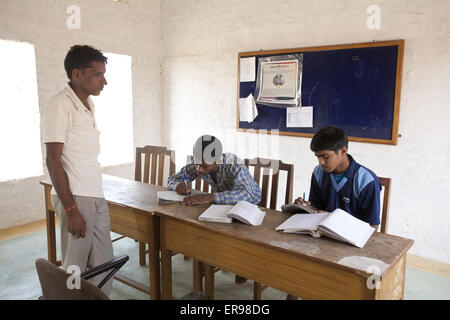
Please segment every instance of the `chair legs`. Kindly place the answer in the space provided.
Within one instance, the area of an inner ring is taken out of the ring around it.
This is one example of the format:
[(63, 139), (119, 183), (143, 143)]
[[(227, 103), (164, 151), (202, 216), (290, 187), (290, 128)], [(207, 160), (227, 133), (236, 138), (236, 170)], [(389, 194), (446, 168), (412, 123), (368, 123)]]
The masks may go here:
[(254, 300), (261, 300), (261, 293), (262, 295), (261, 285), (260, 283), (254, 282), (253, 290)]
[(205, 277), (205, 295), (206, 299), (211, 300), (215, 299), (214, 298), (214, 281), (215, 267), (210, 265), (204, 265)]
[(204, 265), (199, 260), (193, 259), (193, 291), (203, 291), (203, 283), (204, 269)]
[(237, 275), (235, 275), (235, 284), (241, 284), (246, 282), (247, 280), (247, 278)]
[[(215, 272), (219, 271), (220, 269), (205, 263), (200, 262), (199, 260), (193, 259), (193, 290), (194, 292), (203, 290), (203, 278), (205, 278), (205, 293), (204, 295), (206, 299), (214, 299), (214, 276)], [(261, 300), (261, 292), (268, 287), (254, 281), (254, 300)], [(238, 284), (246, 282), (247, 278), (235, 274), (235, 283)]]
[(261, 300), (262, 298), (262, 291), (267, 288), (267, 286), (260, 284), (262, 283), (254, 282), (253, 290), (254, 294), (254, 300)]
[(203, 277), (205, 280), (205, 285), (204, 292), (205, 299), (214, 299), (214, 276), (215, 272), (219, 271), (220, 269), (216, 267), (202, 262), (196, 259), (193, 259), (193, 291), (203, 291)]

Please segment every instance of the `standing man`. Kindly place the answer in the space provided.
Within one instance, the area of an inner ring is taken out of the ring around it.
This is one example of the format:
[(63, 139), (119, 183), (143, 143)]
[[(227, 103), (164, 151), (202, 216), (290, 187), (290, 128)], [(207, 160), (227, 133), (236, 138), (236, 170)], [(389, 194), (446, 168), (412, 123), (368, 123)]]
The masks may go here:
[[(52, 193), (52, 202), (60, 221), (62, 265), (65, 270), (72, 265), (77, 265), (82, 273), (89, 267), (94, 267), (113, 259), (113, 251), (110, 235), (110, 220), (109, 211), (102, 190), (101, 166), (97, 158), (100, 152), (99, 133), (95, 120), (95, 107), (89, 95), (98, 96), (107, 83), (104, 76), (106, 69), (107, 58), (99, 51), (87, 45), (76, 45), (71, 47), (65, 58), (64, 65), (69, 81), (66, 87), (50, 99), (49, 103), (44, 107), (41, 116), (43, 140), (46, 145), (46, 162), (53, 186)], [(112, 278), (101, 289), (109, 296), (112, 285)], [(92, 282), (97, 285), (103, 277), (101, 275)]]

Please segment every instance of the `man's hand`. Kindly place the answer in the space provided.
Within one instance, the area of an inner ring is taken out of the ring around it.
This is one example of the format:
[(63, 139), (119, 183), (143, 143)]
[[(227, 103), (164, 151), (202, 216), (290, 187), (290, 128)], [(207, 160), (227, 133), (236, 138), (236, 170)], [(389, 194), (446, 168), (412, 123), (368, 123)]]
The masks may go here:
[(72, 234), (75, 238), (84, 238), (86, 233), (86, 225), (84, 220), (79, 212), (77, 208), (75, 208), (66, 213), (67, 217), (67, 228), (68, 232)]
[(194, 194), (196, 195), (189, 196), (184, 198), (184, 199), (181, 203), (184, 205), (188, 205), (188, 206), (192, 205), (201, 204), (205, 204), (212, 203), (214, 199), (212, 194)]
[[(61, 157), (64, 145), (63, 143), (46, 143), (47, 156), (46, 163), (53, 185), (64, 208), (70, 208), (75, 204), (73, 196), (71, 192), (68, 178), (61, 162)], [(67, 220), (67, 230), (76, 238), (85, 238), (86, 225), (84, 220), (76, 207), (62, 214), (66, 214)]]
[(183, 182), (182, 182), (178, 184), (175, 190), (178, 194), (183, 195), (190, 194), (191, 190), (189, 186)]

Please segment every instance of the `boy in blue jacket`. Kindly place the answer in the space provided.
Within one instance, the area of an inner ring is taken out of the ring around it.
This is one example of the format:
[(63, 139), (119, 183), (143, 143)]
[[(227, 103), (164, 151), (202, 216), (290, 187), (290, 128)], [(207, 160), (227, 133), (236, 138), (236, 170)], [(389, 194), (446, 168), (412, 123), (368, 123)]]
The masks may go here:
[(335, 127), (324, 127), (317, 132), (312, 139), (310, 147), (319, 161), (319, 165), (313, 171), (309, 196), (309, 201), (306, 201), (300, 197), (295, 200), (295, 203), (310, 206), (318, 211), (326, 211), (330, 212), (337, 208), (341, 208), (353, 216), (370, 224), (373, 228), (378, 229), (380, 222), (380, 196), (381, 186), (376, 174), (369, 169), (357, 163), (352, 156), (347, 153), (348, 147), (348, 137), (342, 129)]

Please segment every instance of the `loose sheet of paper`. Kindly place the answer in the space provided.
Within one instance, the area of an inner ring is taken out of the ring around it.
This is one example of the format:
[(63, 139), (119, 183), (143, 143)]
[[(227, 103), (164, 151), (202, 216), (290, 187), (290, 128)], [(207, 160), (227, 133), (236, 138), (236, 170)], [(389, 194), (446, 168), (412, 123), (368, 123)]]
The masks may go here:
[(240, 98), (239, 100), (240, 108), (240, 116), (239, 121), (243, 121), (252, 122), (257, 117), (258, 113), (256, 105), (254, 98), (252, 94), (251, 94), (246, 98)]
[(313, 127), (313, 106), (303, 106), (301, 107), (292, 107), (286, 108), (286, 127), (306, 127), (310, 128)]
[(255, 81), (255, 77), (256, 71), (255, 64), (256, 58), (254, 57), (249, 57), (247, 58), (241, 58), (240, 61), (240, 82), (251, 82)]
[[(175, 191), (158, 191), (157, 194), (157, 199), (159, 200), (177, 202), (181, 201), (187, 196), (185, 195), (181, 195), (179, 194)], [(194, 194), (203, 193), (199, 191), (194, 189), (192, 191), (191, 189), (191, 194)]]

